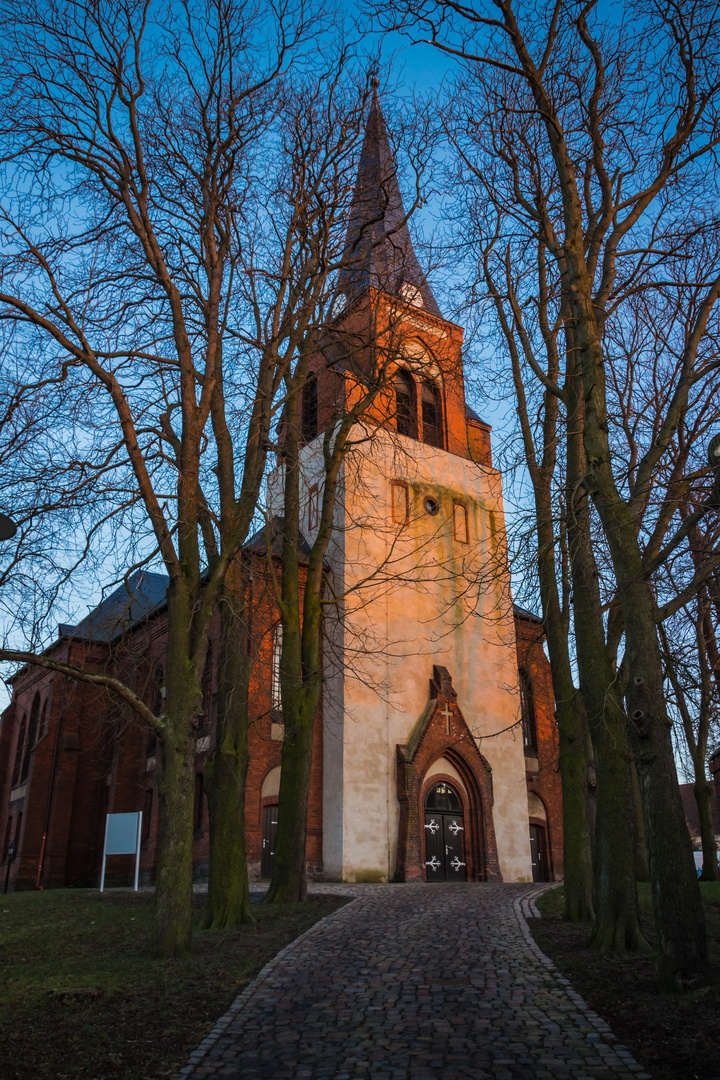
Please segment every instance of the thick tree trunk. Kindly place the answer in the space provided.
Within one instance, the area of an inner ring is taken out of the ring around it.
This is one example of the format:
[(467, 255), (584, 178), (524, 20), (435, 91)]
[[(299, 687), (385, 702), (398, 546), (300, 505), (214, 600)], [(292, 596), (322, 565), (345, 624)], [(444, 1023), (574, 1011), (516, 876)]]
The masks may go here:
[(629, 679), (627, 698), (631, 724), (630, 728), (644, 804), (653, 902), (659, 938), (658, 971), (661, 989), (675, 993), (695, 984), (707, 971), (707, 954), (704, 915), (685, 818), (680, 797), (671, 737), (671, 724), (665, 707), (661, 663), (649, 589), (636, 579), (634, 583), (626, 582), (626, 654)]
[(595, 915), (593, 896), (593, 873), (587, 800), (586, 721), (582, 699), (574, 684), (570, 662), (567, 633), (562, 624), (555, 572), (554, 553), (552, 547), (552, 527), (549, 506), (538, 509), (538, 560), (545, 631), (548, 648), (556, 706), (555, 713), (559, 736), (559, 760), (563, 797), (563, 834), (565, 918), (572, 922), (592, 921)]
[(283, 699), (285, 727), (279, 795), (278, 822), (272, 879), (265, 902), (281, 903), (304, 901), (307, 897), (306, 858), (307, 815), (311, 768), (314, 723), (319, 699), (319, 685), (315, 692), (303, 688), (298, 696), (303, 699), (293, 708), (292, 703), (287, 710)]
[(704, 977), (707, 969), (707, 948), (703, 908), (677, 780), (670, 723), (664, 697), (662, 661), (657, 637), (656, 610), (650, 583), (646, 580), (634, 522), (629, 509), (614, 485), (607, 429), (602, 352), (598, 338), (588, 280), (580, 275), (570, 291), (573, 305), (575, 341), (583, 369), (585, 390), (585, 445), (589, 466), (587, 479), (608, 543), (622, 605), (625, 629), (627, 681), (626, 698), (630, 719), (630, 733), (643, 797), (654, 910), (659, 938), (658, 974), (661, 990), (679, 992)]
[(593, 873), (586, 792), (587, 788), (587, 762), (584, 750), (584, 715), (575, 704), (578, 693), (568, 702), (556, 707), (560, 749), (560, 766), (563, 796), (564, 916), (570, 922), (592, 922), (595, 916), (593, 889)]
[[(162, 776), (159, 787), (159, 822), (154, 931), (151, 951), (156, 956), (168, 958), (186, 955), (190, 951), (192, 931), (192, 857), (194, 789), (194, 747), (192, 739), (179, 732), (177, 738), (161, 742), (161, 758)], [(184, 720), (179, 720), (178, 727), (192, 727), (193, 714), (189, 712)]]
[(637, 882), (649, 882), (649, 867), (642, 795), (636, 767), (632, 757), (630, 763), (630, 777), (633, 805), (633, 834), (635, 857), (635, 874)]
[(306, 862), (307, 804), (311, 771), (312, 737), (320, 683), (317, 672), (317, 694), (308, 693), (306, 678), (310, 673), (303, 661), (303, 624), (301, 606), (299, 536), (300, 514), (299, 391), (290, 394), (286, 411), (284, 511), (281, 580), (281, 606), (283, 637), (280, 664), (281, 695), (284, 729), (280, 785), (278, 799), (278, 817), (272, 877), (264, 902), (275, 903), (302, 901), (307, 897)]
[(585, 471), (585, 457), (582, 439), (583, 423), (582, 387), (577, 373), (573, 374), (574, 338), (571, 326), (566, 328), (568, 360), (567, 396), (568, 400), (567, 476), (568, 535), (573, 597), (578, 671), (588, 725), (593, 743), (596, 780), (596, 818), (594, 852), (596, 918), (590, 945), (598, 951), (620, 953), (645, 949), (647, 944), (640, 930), (634, 860), (633, 830), (627, 826), (632, 821), (633, 809), (630, 782), (630, 753), (621, 693), (607, 650), (598, 572), (592, 544), (588, 497), (580, 483)]
[(705, 760), (694, 761), (695, 778), (693, 792), (698, 811), (703, 858), (703, 869), (700, 877), (700, 881), (720, 881), (720, 870), (718, 866), (718, 851), (712, 818), (711, 799), (713, 788), (705, 775)]
[(231, 564), (226, 573), (220, 605), (219, 691), (215, 752), (205, 771), (205, 781), (208, 797), (210, 852), (206, 926), (215, 929), (234, 927), (253, 920), (250, 903), (245, 833), (245, 799), (248, 762), (248, 693), (251, 659), (247, 653), (246, 596), (245, 576), (239, 558)]
[(194, 729), (201, 702), (201, 691), (192, 657), (192, 622), (194, 589), (185, 583), (170, 585), (168, 592), (168, 638), (166, 652), (165, 730), (160, 737), (161, 775), (159, 785), (159, 820), (154, 927), (152, 953), (162, 957), (181, 957), (190, 951), (192, 931), (192, 867), (194, 780)]
[[(596, 580), (587, 589), (578, 583), (584, 569), (576, 565), (574, 572), (576, 625), (583, 625), (582, 634), (577, 635), (578, 666), (582, 693), (595, 753), (596, 793), (596, 821), (594, 850), (596, 919), (591, 940), (593, 949), (618, 953), (641, 950), (647, 947), (639, 926), (632, 822), (633, 810), (630, 783), (630, 755), (624, 713), (614, 691), (613, 672), (606, 655), (604, 628), (599, 603), (588, 608), (583, 604), (587, 593), (593, 593)], [(576, 551), (573, 560), (581, 562)]]

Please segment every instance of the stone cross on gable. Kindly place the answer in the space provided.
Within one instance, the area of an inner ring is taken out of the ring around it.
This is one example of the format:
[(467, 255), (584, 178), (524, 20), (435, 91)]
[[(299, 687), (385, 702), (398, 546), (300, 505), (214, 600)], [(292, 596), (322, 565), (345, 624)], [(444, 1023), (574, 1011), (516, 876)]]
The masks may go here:
[(452, 713), (447, 703), (446, 702), (444, 708), (445, 709), (441, 710), (441, 715), (445, 718), (446, 722), (446, 733), (449, 737), (450, 733), (450, 720)]

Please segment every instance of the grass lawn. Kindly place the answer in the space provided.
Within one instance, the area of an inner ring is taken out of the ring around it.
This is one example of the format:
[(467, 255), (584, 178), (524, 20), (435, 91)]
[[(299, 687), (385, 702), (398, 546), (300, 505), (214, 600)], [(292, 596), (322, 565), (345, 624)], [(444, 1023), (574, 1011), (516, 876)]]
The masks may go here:
[[(720, 1026), (720, 883), (700, 883), (705, 905), (711, 966), (709, 984), (682, 997), (664, 996), (657, 991), (653, 956), (621, 958), (596, 954), (587, 948), (588, 928), (567, 924), (562, 919), (563, 900), (561, 887), (542, 895), (536, 903), (544, 918), (530, 920), (529, 925), (537, 944), (554, 962), (593, 1009), (608, 1022), (616, 1035), (656, 1080), (718, 1080), (720, 1076), (720, 1055), (717, 1048)], [(642, 925), (651, 945), (657, 942), (648, 885), (639, 885)]]
[[(151, 893), (99, 893), (79, 889), (0, 895), (0, 1076), (5, 1080), (107, 1080), (153, 1080), (174, 1075), (245, 985), (284, 946), (317, 921), (347, 901), (338, 897), (316, 897), (303, 904), (255, 907), (257, 926), (216, 933), (196, 929), (192, 955), (184, 960), (150, 960), (146, 954), (150, 934), (153, 897)], [(196, 921), (201, 922), (206, 897), (195, 897)]]

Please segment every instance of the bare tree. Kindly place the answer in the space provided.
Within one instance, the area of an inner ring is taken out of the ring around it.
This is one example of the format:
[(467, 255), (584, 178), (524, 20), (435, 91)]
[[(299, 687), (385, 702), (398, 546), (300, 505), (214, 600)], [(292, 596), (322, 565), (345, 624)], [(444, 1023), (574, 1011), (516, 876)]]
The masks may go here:
[[(378, 80), (372, 79), (373, 96), (351, 205), (343, 216), (343, 253), (333, 278), (335, 293), (327, 326), (307, 336), (292, 372), (285, 377), (286, 401), (280, 435), (282, 493), (280, 498), (282, 547), (276, 590), (282, 621), (280, 675), (284, 729), (278, 825), (269, 903), (305, 899), (307, 810), (314, 726), (323, 684), (324, 607), (343, 603), (336, 591), (327, 596), (326, 558), (329, 546), (338, 541), (338, 509), (352, 470), (352, 457), (370, 452), (377, 427), (387, 421), (395, 372), (407, 350), (408, 329), (407, 320), (408, 299), (398, 295), (401, 286), (424, 289), (424, 278), (412, 247), (406, 222), (422, 202), (422, 181), (433, 147), (431, 123), (422, 118), (409, 129), (414, 183), (407, 213), (403, 205), (394, 161), (377, 96)], [(299, 547), (304, 510), (303, 472), (314, 475), (317, 509), (310, 546), (301, 572)], [(386, 563), (370, 575), (375, 580), (393, 571)]]
[[(199, 711), (210, 620), (226, 574), (250, 527), (263, 471), (272, 414), (276, 353), (248, 355), (233, 344), (239, 254), (236, 239), (251, 192), (252, 163), (275, 115), (274, 82), (312, 27), (302, 6), (264, 11), (213, 3), (182, 6), (169, 15), (143, 2), (130, 5), (44, 4), (29, 8), (20, 27), (11, 7), (3, 10), (3, 160), (19, 179), (10, 192), (2, 214), (7, 241), (2, 262), (1, 318), (22, 332), (26, 356), (39, 356), (49, 369), (68, 371), (74, 387), (91, 398), (94, 430), (108, 432), (106, 451), (120, 485), (131, 492), (132, 524), (144, 532), (141, 560), (161, 559), (168, 573), (167, 694), (162, 715), (155, 714), (130, 687), (110, 675), (90, 675), (25, 651), (3, 650), (2, 659), (36, 663), (112, 688), (156, 733), (161, 746), (160, 827), (156, 898), (155, 950), (164, 956), (184, 953), (190, 941), (194, 724)], [(253, 381), (236, 418), (246, 433), (242, 478), (236, 490), (227, 456), (207, 454), (209, 422), (230, 370), (238, 387)], [(210, 507), (216, 477), (218, 487), (234, 496), (216, 537)]]
[[(321, 535), (315, 540), (307, 567), (300, 567), (298, 546), (300, 531), (300, 450), (309, 436), (301, 402), (317, 390), (319, 379), (339, 388), (342, 368), (367, 348), (367, 334), (340, 335), (346, 345), (339, 350), (336, 325), (339, 300), (338, 277), (352, 272), (360, 257), (344, 240), (352, 200), (357, 157), (371, 91), (364, 72), (356, 84), (348, 76), (351, 53), (342, 47), (322, 65), (287, 80), (278, 132), (281, 166), (270, 173), (264, 199), (257, 199), (258, 215), (244, 254), (242, 289), (250, 316), (242, 332), (244, 345), (274, 359), (273, 414), (278, 423), (276, 448), (283, 462), (284, 502), (268, 521), (270, 544), (268, 568), (284, 623), (282, 660), (284, 729), (281, 814), (271, 898), (281, 900), (305, 898), (305, 827), (313, 725), (320, 694), (321, 602), (324, 554), (333, 530), (334, 492), (353, 424), (369, 409), (383, 386), (381, 378), (369, 375), (356, 401), (349, 405), (344, 396), (333, 403), (326, 437)], [(247, 754), (249, 654), (237, 644), (247, 639), (250, 623), (247, 568), (238, 560), (226, 578), (221, 604), (221, 695), (216, 752), (207, 770), (211, 832), (208, 920), (219, 926), (249, 915), (244, 838), (244, 801)], [(230, 452), (234, 437), (217, 411), (212, 412), (217, 444)], [(377, 220), (380, 227), (370, 244), (373, 249), (383, 245), (398, 226)], [(276, 577), (276, 522), (278, 513), (283, 520), (280, 581)], [(320, 343), (329, 347), (321, 360)]]
[[(638, 5), (626, 8), (633, 35), (620, 23), (602, 19), (594, 4), (555, 4), (550, 9), (517, 11), (510, 0), (499, 0), (476, 9), (458, 8), (449, 2), (405, 4), (406, 21), (442, 49), (468, 60), (492, 103), (504, 116), (528, 117), (540, 172), (524, 176), (517, 171), (517, 159), (526, 152), (522, 141), (505, 162), (518, 185), (510, 219), (542, 236), (560, 283), (561, 320), (578, 386), (573, 398), (582, 408), (582, 459), (576, 458), (579, 474), (602, 527), (617, 588), (615, 634), (624, 635), (625, 651), (621, 674), (631, 741), (643, 792), (655, 914), (662, 943), (658, 972), (664, 989), (680, 990), (702, 976), (707, 961), (702, 912), (677, 785), (656, 623), (669, 609), (657, 609), (651, 576), (686, 533), (687, 522), (653, 556), (639, 538), (639, 528), (658, 465), (672, 443), (695, 385), (715, 368), (715, 359), (703, 347), (720, 290), (717, 257), (707, 259), (674, 376), (654, 438), (645, 448), (629, 483), (626, 469), (614, 454), (609, 427), (606, 332), (618, 295), (622, 296), (630, 279), (647, 273), (649, 288), (660, 288), (654, 269), (656, 256), (669, 257), (679, 230), (684, 237), (708, 220), (708, 194), (717, 185), (711, 162), (718, 139), (717, 22), (698, 3)], [(537, 189), (551, 191), (552, 203), (537, 205)], [(486, 110), (475, 121), (487, 122)], [(561, 388), (544, 384), (552, 394)]]

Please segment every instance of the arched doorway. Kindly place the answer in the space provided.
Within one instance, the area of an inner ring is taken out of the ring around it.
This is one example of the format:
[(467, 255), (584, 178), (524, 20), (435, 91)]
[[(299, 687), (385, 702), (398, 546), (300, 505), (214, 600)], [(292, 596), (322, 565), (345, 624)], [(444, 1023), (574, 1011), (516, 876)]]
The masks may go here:
[(551, 880), (550, 867), (550, 861), (548, 855), (547, 832), (547, 812), (543, 802), (535, 792), (528, 792), (529, 828), (532, 872), (533, 882), (543, 882)]
[(463, 881), (467, 879), (464, 838), (465, 834), (462, 805), (459, 796), (453, 787), (444, 781), (432, 786), (425, 797), (425, 850), (426, 877), (428, 882), (445, 881)]
[(281, 768), (279, 765), (271, 769), (266, 775), (261, 788), (262, 820), (261, 879), (265, 880), (272, 878), (274, 852), (276, 839), (278, 816), (278, 798)]

